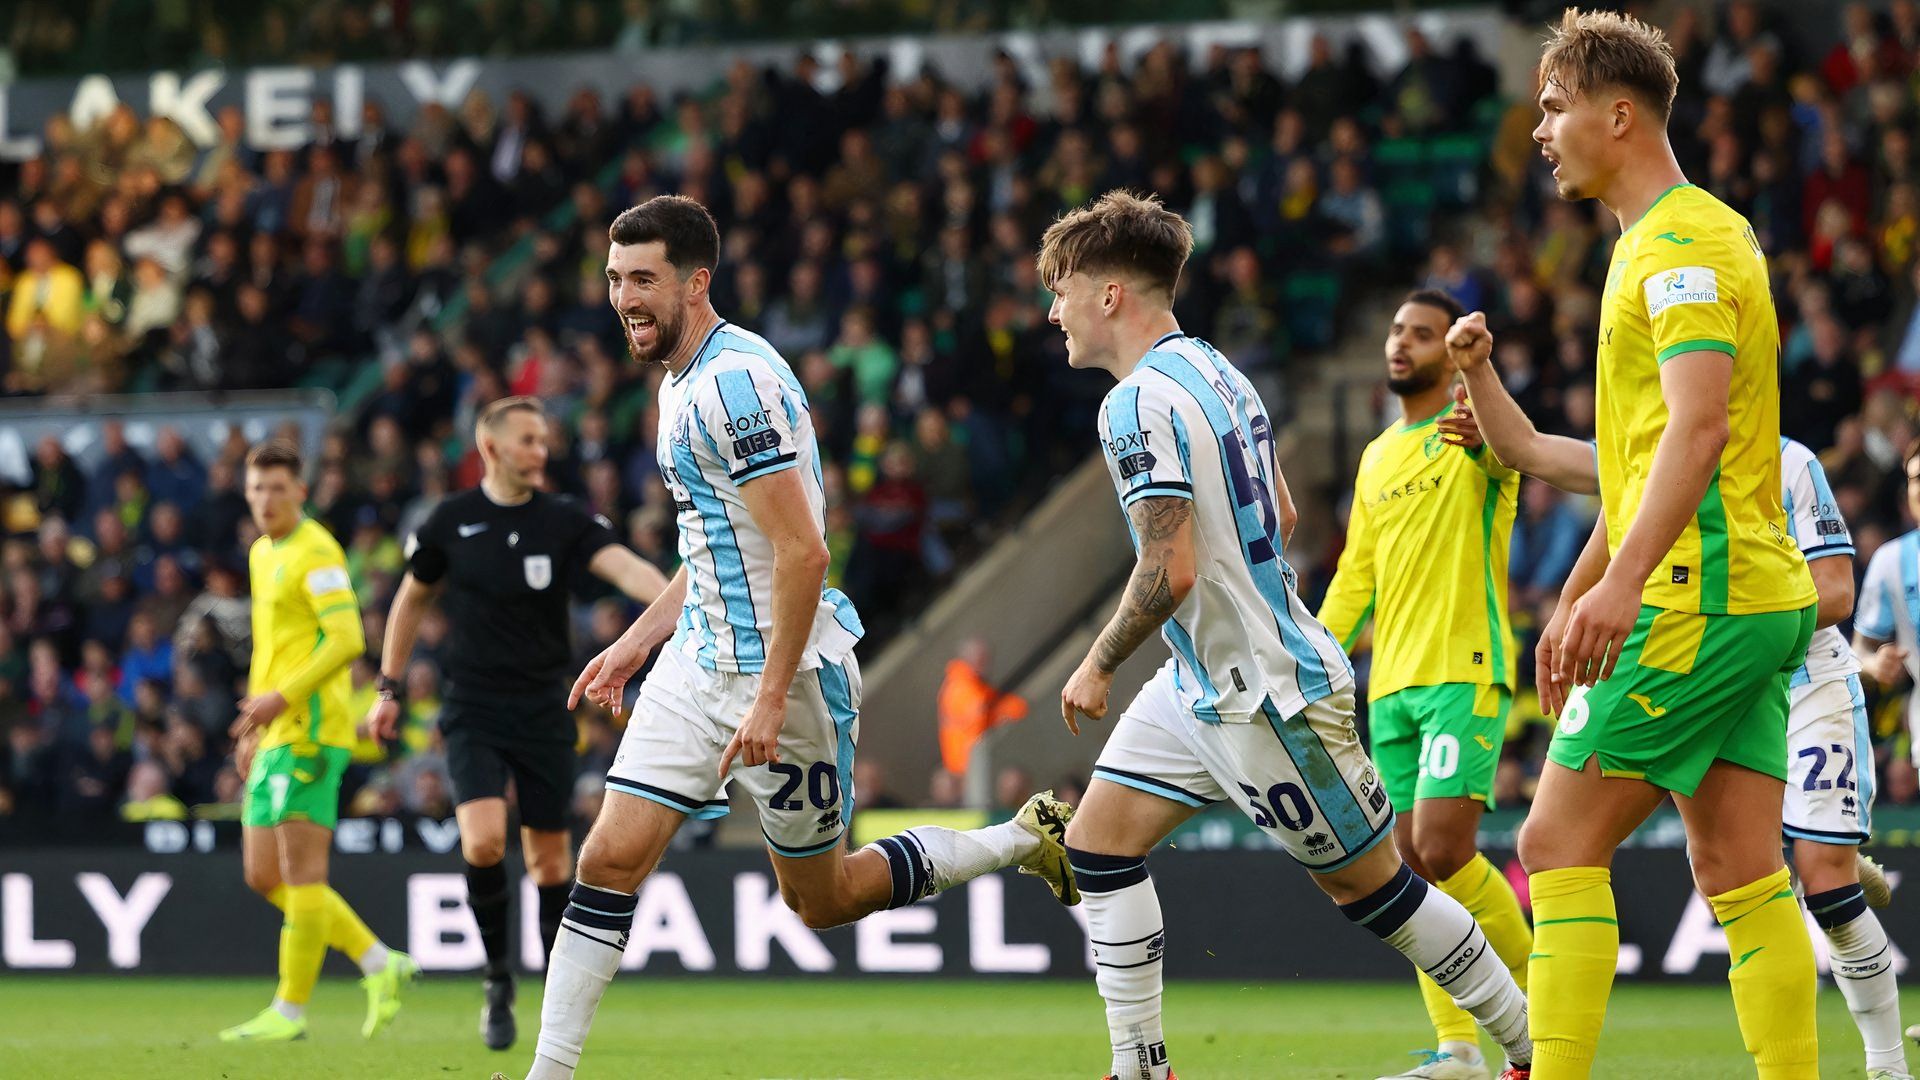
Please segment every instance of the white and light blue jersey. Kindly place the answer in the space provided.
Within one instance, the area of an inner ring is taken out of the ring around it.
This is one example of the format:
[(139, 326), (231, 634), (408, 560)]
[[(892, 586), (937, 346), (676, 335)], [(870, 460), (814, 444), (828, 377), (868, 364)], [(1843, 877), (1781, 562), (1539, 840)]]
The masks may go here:
[(1285, 563), (1273, 493), (1272, 426), (1260, 397), (1246, 378), (1209, 344), (1177, 332), (1162, 337), (1104, 401), (1098, 426), (1109, 470), (1124, 508), (1149, 495), (1192, 499), (1196, 573), (1195, 585), (1161, 629), (1176, 661), (1177, 684), (1183, 704), (1204, 722), (1248, 722), (1261, 717), (1264, 702), (1288, 718), (1354, 682), (1345, 651), (1297, 597), (1295, 572)]
[[(822, 469), (804, 390), (791, 368), (764, 338), (722, 321), (709, 332), (692, 362), (677, 375), (670, 374), (660, 383), (657, 460), (677, 511), (678, 553), (688, 572), (688, 594), (672, 643), (711, 670), (760, 673), (772, 638), (773, 547), (752, 520), (740, 495), (741, 484), (789, 469), (799, 469), (816, 525), (825, 536), (825, 501)], [(850, 600), (836, 589), (825, 588), (798, 670), (808, 670), (845, 658), (864, 631)]]
[[(1807, 563), (1823, 558), (1855, 555), (1854, 544), (1820, 461), (1808, 447), (1790, 438), (1781, 437), (1783, 496), (1789, 527)], [(1790, 686), (1796, 688), (1845, 679), (1861, 670), (1848, 642), (1835, 625), (1816, 630), (1810, 642), (1805, 662), (1793, 675)]]
[[(1920, 684), (1920, 529), (1883, 544), (1870, 560), (1855, 610), (1855, 628), (1858, 634), (1884, 642), (1894, 642), (1906, 651), (1904, 665), (1909, 676)], [(1914, 723), (1920, 715), (1920, 691), (1908, 696), (1908, 718), (1910, 730), (1916, 730)], [(1916, 754), (1920, 756), (1920, 742), (1916, 742)]]

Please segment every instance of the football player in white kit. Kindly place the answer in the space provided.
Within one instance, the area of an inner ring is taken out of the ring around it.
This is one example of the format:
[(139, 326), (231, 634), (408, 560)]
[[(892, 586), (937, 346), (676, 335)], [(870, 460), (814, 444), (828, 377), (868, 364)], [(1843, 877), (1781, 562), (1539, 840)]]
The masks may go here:
[(1230, 801), (1284, 847), (1351, 919), (1382, 938), (1427, 973), (1506, 1047), (1514, 1077), (1524, 1077), (1531, 1059), (1524, 996), (1464, 907), (1408, 870), (1391, 843), (1393, 808), (1354, 727), (1353, 674), (1342, 649), (1294, 594), (1294, 573), (1281, 557), (1293, 510), (1273, 455), (1271, 422), (1255, 388), (1212, 346), (1181, 333), (1170, 308), (1174, 289), (1192, 246), (1190, 226), (1158, 201), (1117, 191), (1061, 218), (1044, 234), (1039, 276), (1056, 295), (1049, 318), (1065, 332), (1072, 366), (1104, 369), (1120, 380), (1103, 405), (1099, 434), (1135, 541), (1137, 561), (1120, 607), (1062, 693), (1063, 719), (1077, 733), (1077, 714), (1103, 718), (1115, 669), (1157, 629), (1175, 655), (1123, 712), (1096, 765), (1086, 797), (1067, 831), (1068, 854), (1084, 899), (1099, 988), (1107, 1005), (1115, 1078), (1163, 1080), (1171, 1075), (1160, 1021), (1165, 927), (1144, 858), (1172, 829), (1207, 805)]
[[(1854, 611), (1853, 543), (1819, 460), (1805, 445), (1781, 438), (1783, 500), (1790, 526), (1818, 590), (1816, 626), (1804, 663), (1791, 678), (1788, 729), (1789, 772), (1782, 824), (1808, 911), (1827, 938), (1832, 973), (1863, 1038), (1869, 1080), (1910, 1080), (1901, 1034), (1894, 958), (1886, 933), (1870, 907), (1884, 907), (1891, 898), (1879, 867), (1856, 849), (1869, 839), (1875, 773), (1859, 663), (1836, 625)], [(1456, 394), (1473, 393), (1471, 407), (1463, 400), (1438, 424), (1447, 440), (1471, 445), (1483, 438), (1505, 464), (1572, 493), (1597, 494), (1599, 477), (1591, 443), (1537, 432), (1485, 361), (1491, 338), (1479, 349), (1449, 348), (1469, 383)], [(1887, 640), (1897, 588), (1880, 604), (1870, 568), (1855, 633)], [(1901, 541), (1884, 546), (1871, 564), (1878, 568)]]
[(823, 584), (827, 564), (822, 473), (804, 391), (790, 367), (765, 340), (718, 317), (708, 292), (721, 245), (714, 220), (701, 203), (662, 195), (619, 214), (609, 230), (608, 288), (636, 362), (663, 364), (656, 454), (678, 512), (680, 571), (621, 639), (593, 660), (574, 685), (570, 709), (584, 698), (619, 713), (625, 684), (656, 646), (667, 645), (644, 683), (606, 782), (606, 801), (579, 854), (576, 881), (550, 958), (539, 1041), (528, 1080), (563, 1080), (574, 1075), (592, 1017), (626, 947), (641, 885), (684, 820), (727, 813), (727, 789), (734, 780), (755, 804), (783, 899), (812, 928), (842, 925), (883, 909), (901, 907), (985, 873), (1011, 866), (1041, 876), (1064, 904), (1078, 902), (1062, 844), (1071, 809), (1047, 793), (1036, 795), (1009, 822), (970, 831), (921, 826), (846, 853), (861, 682), (852, 651), (863, 629), (848, 599)]

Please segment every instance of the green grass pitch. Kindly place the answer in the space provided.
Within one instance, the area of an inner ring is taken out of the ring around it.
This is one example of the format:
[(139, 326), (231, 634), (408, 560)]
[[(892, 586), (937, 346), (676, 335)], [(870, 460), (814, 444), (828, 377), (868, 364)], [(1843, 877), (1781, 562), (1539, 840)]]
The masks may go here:
[[(630, 972), (617, 979), (598, 1015), (581, 1076), (669, 1078), (1097, 1078), (1107, 1062), (1103, 1015), (1092, 982), (709, 980), (653, 978)], [(489, 1053), (477, 1042), (478, 980), (438, 976), (416, 985), (394, 1026), (372, 1043), (359, 1038), (362, 993), (349, 979), (325, 979), (313, 999), (311, 1038), (288, 1046), (225, 1047), (214, 1032), (251, 1015), (271, 995), (272, 980), (6, 976), (0, 978), (0, 1075), (45, 1080), (296, 1080), (457, 1077), (484, 1080), (497, 1068), (518, 1080), (530, 1060), (538, 1015), (538, 982), (522, 982), (520, 1046), (504, 1054)], [(1176, 983), (1168, 988), (1167, 1027), (1174, 1068), (1190, 1080), (1221, 1078), (1371, 1078), (1411, 1060), (1404, 1053), (1431, 1040), (1411, 979), (1405, 985)], [(1723, 986), (1617, 987), (1595, 1076), (1730, 1080), (1754, 1075), (1740, 1047), (1727, 989)], [(1820, 991), (1823, 1077), (1862, 1076), (1859, 1040), (1837, 992)], [(1920, 991), (1904, 996), (1905, 1016), (1920, 1019)]]

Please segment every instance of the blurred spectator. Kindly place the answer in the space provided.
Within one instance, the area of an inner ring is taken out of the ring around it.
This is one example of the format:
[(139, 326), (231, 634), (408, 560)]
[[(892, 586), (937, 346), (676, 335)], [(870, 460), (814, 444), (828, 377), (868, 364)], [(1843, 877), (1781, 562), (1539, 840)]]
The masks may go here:
[(1016, 765), (1008, 765), (995, 774), (992, 792), (992, 809), (997, 812), (1010, 812), (1017, 809), (1030, 797), (1034, 789), (1032, 775), (1025, 769)]
[(142, 761), (132, 766), (128, 776), (125, 801), (120, 808), (122, 818), (130, 823), (160, 820), (184, 820), (188, 817), (187, 806), (171, 794), (168, 774), (163, 766), (153, 761)]
[(1592, 527), (1592, 520), (1575, 508), (1574, 499), (1540, 480), (1528, 478), (1523, 485), (1521, 513), (1514, 524), (1509, 560), (1510, 606), (1514, 611), (1531, 610), (1550, 597), (1556, 597), (1585, 544)]
[(1863, 398), (1860, 368), (1851, 356), (1844, 328), (1835, 318), (1823, 317), (1813, 323), (1813, 357), (1788, 374), (1783, 385), (1782, 431), (1818, 452), (1832, 446), (1838, 422), (1859, 411)]
[(968, 771), (973, 750), (980, 738), (995, 727), (1024, 719), (1029, 711), (1026, 701), (1018, 696), (1001, 691), (988, 681), (987, 672), (991, 662), (991, 648), (984, 638), (975, 637), (964, 643), (959, 654), (948, 662), (938, 698), (938, 720), (942, 765), (949, 772), (963, 777)]
[(883, 765), (877, 760), (869, 756), (856, 759), (853, 772), (852, 785), (856, 810), (875, 810), (898, 809), (906, 805), (888, 787)]
[(7, 330), (18, 349), (38, 326), (48, 333), (61, 337), (69, 337), (78, 333), (84, 312), (85, 284), (79, 269), (60, 260), (52, 244), (43, 239), (33, 239), (25, 245), (24, 269), (12, 282), (11, 297), (7, 310)]

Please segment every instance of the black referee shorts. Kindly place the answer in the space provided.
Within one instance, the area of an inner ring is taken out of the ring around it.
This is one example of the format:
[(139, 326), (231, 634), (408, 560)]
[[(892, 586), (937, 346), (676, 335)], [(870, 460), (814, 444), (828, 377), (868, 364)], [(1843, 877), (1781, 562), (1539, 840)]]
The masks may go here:
[[(465, 703), (446, 702), (440, 719), (450, 776), (456, 805), (483, 798), (506, 796), (508, 776), (513, 779), (522, 827), (553, 832), (569, 828), (569, 808), (577, 768), (574, 741), (554, 736), (556, 731), (572, 732), (573, 726), (564, 709), (550, 710), (555, 715), (504, 717), (494, 710)], [(504, 720), (537, 732), (533, 737), (515, 734)]]

